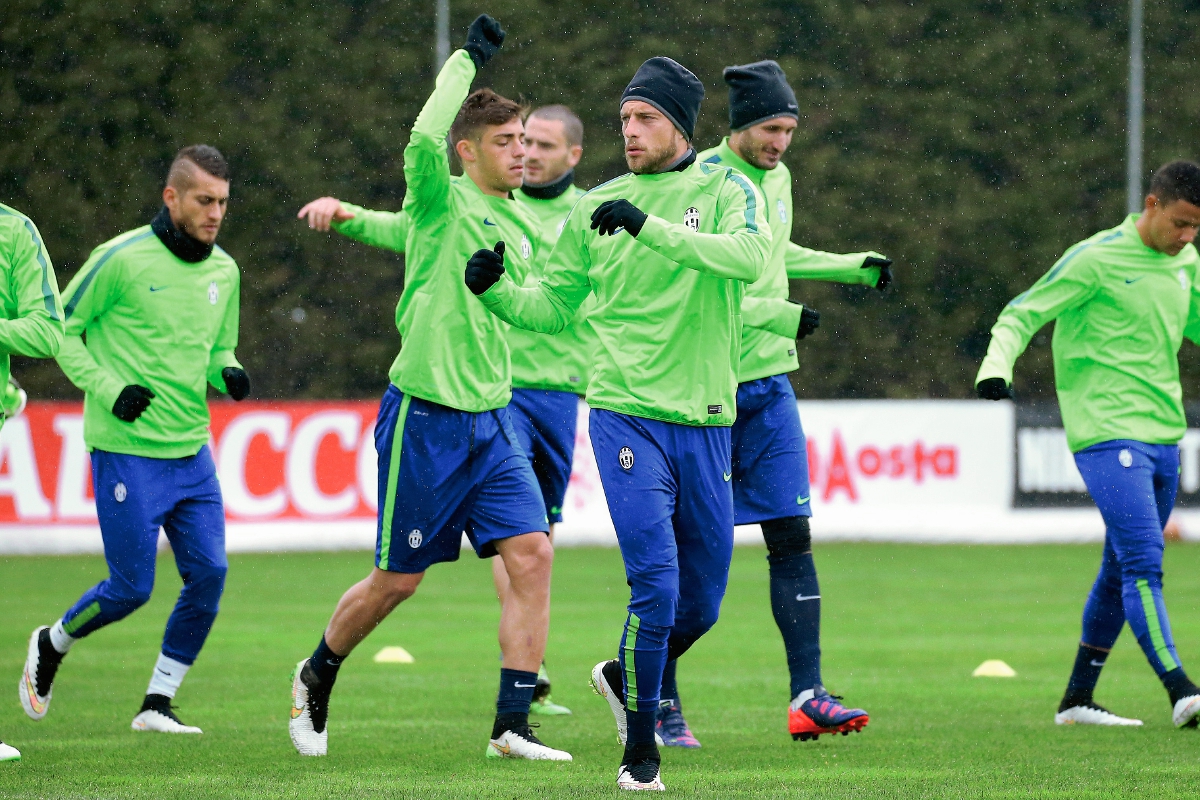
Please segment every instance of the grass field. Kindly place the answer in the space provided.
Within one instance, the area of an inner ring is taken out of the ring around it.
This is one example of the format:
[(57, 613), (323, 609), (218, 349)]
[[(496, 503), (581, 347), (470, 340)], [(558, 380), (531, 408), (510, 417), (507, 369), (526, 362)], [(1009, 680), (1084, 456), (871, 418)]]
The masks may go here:
[[(24, 762), (0, 765), (0, 797), (305, 797), (531, 798), (612, 796), (619, 749), (608, 709), (586, 686), (590, 666), (615, 652), (627, 592), (616, 550), (577, 549), (558, 552), (549, 661), (556, 700), (575, 709), (574, 716), (543, 721), (544, 739), (575, 754), (568, 765), (484, 760), (497, 679), (496, 619), (488, 566), (472, 557), (431, 570), (419, 594), (389, 619), (344, 666), (332, 701), (329, 757), (301, 760), (287, 740), (289, 673), (294, 662), (310, 652), (340, 593), (369, 569), (368, 554), (234, 555), (221, 617), (177, 699), (184, 721), (204, 727), (203, 737), (174, 737), (130, 732), (179, 582), (169, 559), (162, 561), (154, 600), (132, 617), (78, 644), (60, 670), (50, 716), (36, 724), (23, 716), (15, 692), (29, 630), (54, 619), (105, 570), (99, 557), (0, 558), (0, 670), (10, 693), (0, 707), (0, 737), (24, 750)], [(864, 733), (795, 744), (786, 733), (787, 682), (781, 643), (770, 616), (764, 550), (738, 547), (721, 621), (684, 659), (679, 673), (685, 709), (703, 750), (664, 752), (663, 777), (671, 793), (705, 797), (1179, 797), (1200, 794), (1200, 731), (1172, 729), (1165, 695), (1127, 630), (1110, 659), (1096, 697), (1115, 711), (1145, 719), (1143, 729), (1057, 728), (1051, 720), (1073, 658), (1081, 606), (1099, 557), (1099, 546), (976, 547), (833, 544), (817, 548), (824, 600), (825, 680), (830, 689), (872, 712)], [(1177, 544), (1166, 551), (1167, 597), (1184, 665), (1200, 665), (1200, 548)], [(986, 658), (1003, 658), (1019, 672), (1016, 679), (972, 679), (972, 669)], [(370, 657), (384, 645), (403, 645), (416, 656), (414, 665), (375, 665)]]

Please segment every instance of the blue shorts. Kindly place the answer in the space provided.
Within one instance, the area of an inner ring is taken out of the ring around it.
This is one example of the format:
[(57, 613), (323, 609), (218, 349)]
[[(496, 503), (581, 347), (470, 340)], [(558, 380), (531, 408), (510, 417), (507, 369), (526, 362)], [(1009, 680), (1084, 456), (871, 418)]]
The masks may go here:
[(579, 398), (574, 393), (562, 391), (514, 388), (508, 412), (519, 443), (530, 460), (543, 497), (547, 516), (551, 523), (562, 522), (562, 507), (572, 468), (577, 422)]
[(496, 554), (495, 542), (530, 532), (549, 531), (542, 500), (530, 463), (517, 442), (506, 408), (476, 413), (457, 410), (408, 395), (390, 385), (381, 402), (375, 432), (378, 457), (379, 503), (377, 533), (376, 566), (385, 570), (409, 574), (422, 572), (434, 563), (458, 560), (464, 531), (481, 559)]
[(643, 624), (670, 629), (672, 638), (682, 640), (671, 648), (684, 650), (715, 623), (726, 586), (733, 545), (733, 509), (731, 484), (729, 428), (692, 426), (663, 422), (597, 409), (590, 414), (589, 428), (596, 459), (631, 589), (630, 612)]
[(795, 516), (811, 516), (809, 474), (806, 444), (793, 390), (786, 375), (777, 375), (739, 384), (737, 395), (737, 418), (731, 430), (734, 505), (736, 524), (742, 525)]

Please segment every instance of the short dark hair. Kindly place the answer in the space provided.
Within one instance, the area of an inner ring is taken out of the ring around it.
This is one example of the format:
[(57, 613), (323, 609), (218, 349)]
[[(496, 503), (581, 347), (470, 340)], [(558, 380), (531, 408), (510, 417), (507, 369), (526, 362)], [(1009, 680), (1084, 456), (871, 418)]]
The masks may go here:
[(542, 119), (562, 122), (566, 139), (569, 147), (582, 146), (583, 136), (583, 124), (579, 117), (566, 105), (557, 104), (540, 107), (530, 113), (529, 118), (537, 117)]
[(1193, 205), (1200, 206), (1200, 164), (1187, 160), (1175, 160), (1164, 165), (1155, 172), (1150, 182), (1149, 193), (1154, 195), (1165, 205), (1181, 199)]
[(166, 184), (185, 190), (191, 186), (193, 171), (196, 167), (212, 176), (228, 182), (230, 173), (228, 164), (223, 155), (214, 147), (202, 144), (186, 146), (177, 153), (169, 169)]
[(489, 88), (481, 88), (471, 93), (463, 103), (449, 131), (450, 143), (453, 148), (462, 139), (478, 142), (485, 127), (505, 124), (516, 118), (521, 118), (527, 109), (518, 103), (501, 96)]

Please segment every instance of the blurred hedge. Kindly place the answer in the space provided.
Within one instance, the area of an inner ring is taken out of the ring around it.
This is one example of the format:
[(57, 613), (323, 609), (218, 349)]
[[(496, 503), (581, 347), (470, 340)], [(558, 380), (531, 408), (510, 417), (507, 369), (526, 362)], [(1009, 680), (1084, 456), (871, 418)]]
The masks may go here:
[[(1067, 246), (1123, 218), (1126, 4), (1097, 2), (766, 0), (759, 2), (503, 2), (482, 6), (452, 5), (452, 44), (456, 47), (472, 17), (485, 10), (502, 20), (510, 39), (479, 82), (535, 103), (566, 102), (578, 111), (588, 126), (580, 182), (590, 186), (624, 171), (616, 112), (620, 91), (643, 58), (666, 53), (692, 68), (709, 87), (695, 141), (704, 148), (720, 140), (727, 114), (721, 67), (769, 57), (778, 59), (793, 80), (804, 116), (787, 161), (796, 179), (795, 241), (829, 250), (879, 249), (897, 259), (897, 289), (882, 297), (865, 288), (793, 283), (794, 296), (823, 311), (820, 335), (804, 342), (796, 386), (807, 397), (966, 397), (990, 327), (1002, 305), (1039, 276)], [(109, 0), (96, 2), (7, 0), (0, 18), (0, 198), (31, 215), (42, 229), (64, 286), (93, 247), (154, 215), (166, 166), (179, 146), (202, 141), (222, 148), (236, 171), (231, 211), (220, 242), (243, 266), (241, 358), (251, 372), (258, 397), (369, 397), (379, 394), (398, 344), (392, 312), (403, 282), (403, 259), (303, 227), (294, 214), (306, 200), (326, 193), (378, 208), (398, 209), (404, 193), (401, 158), (409, 127), (433, 82), (433, 2), (346, 0), (315, 5), (287, 0)], [(1147, 8), (1146, 166), (1177, 157), (1200, 157), (1200, 98), (1193, 86), (1200, 35), (1187, 21), (1200, 12), (1200, 0), (1174, 0)], [(1029, 398), (1052, 394), (1048, 331), (1038, 336), (1018, 369), (1017, 390)], [(54, 364), (20, 360), (15, 371), (37, 397), (77, 396)], [(1185, 381), (1200, 378), (1200, 357), (1185, 344)]]

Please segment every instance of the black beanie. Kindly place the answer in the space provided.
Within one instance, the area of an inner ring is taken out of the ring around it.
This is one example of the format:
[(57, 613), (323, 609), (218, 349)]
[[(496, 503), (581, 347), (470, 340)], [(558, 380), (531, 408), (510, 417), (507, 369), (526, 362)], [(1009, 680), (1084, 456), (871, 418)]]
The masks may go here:
[(799, 120), (798, 103), (781, 67), (773, 59), (740, 66), (731, 66), (724, 69), (723, 77), (729, 88), (730, 129), (734, 131), (739, 131), (773, 118), (786, 116)]
[(631, 100), (640, 100), (653, 106), (666, 115), (680, 132), (690, 141), (693, 135), (701, 101), (705, 94), (704, 86), (693, 73), (669, 57), (655, 57), (644, 62), (622, 94), (621, 104)]

